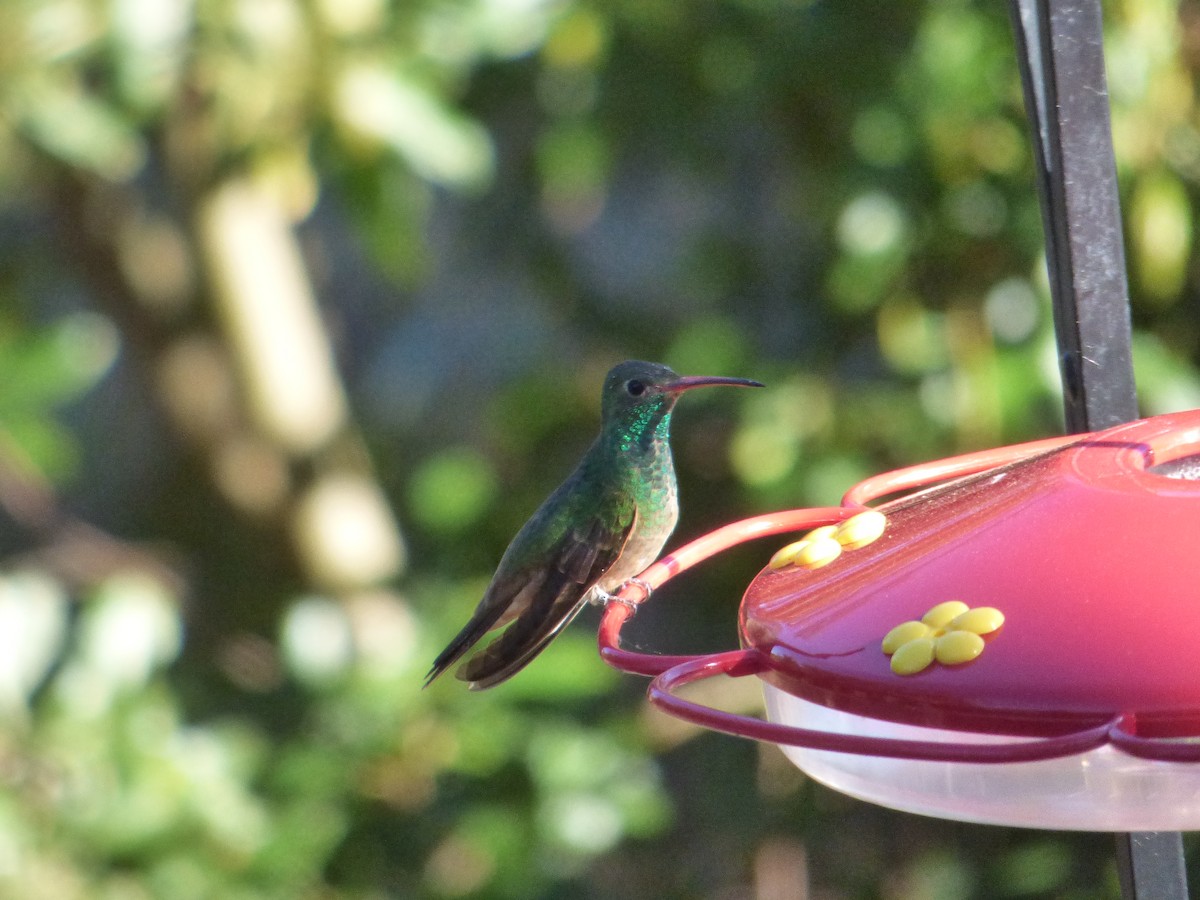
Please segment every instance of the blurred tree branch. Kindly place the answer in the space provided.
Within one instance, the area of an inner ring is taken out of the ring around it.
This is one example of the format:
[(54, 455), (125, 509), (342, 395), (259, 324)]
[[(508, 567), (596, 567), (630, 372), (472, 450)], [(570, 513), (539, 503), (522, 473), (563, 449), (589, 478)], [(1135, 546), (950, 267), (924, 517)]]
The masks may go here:
[(152, 577), (175, 595), (182, 594), (186, 583), (178, 568), (159, 553), (120, 539), (72, 515), (64, 509), (49, 484), (0, 446), (0, 509), (33, 540), (32, 548), (0, 561), (0, 568), (34, 567), (47, 571), (75, 590), (92, 588), (111, 576), (134, 570)]

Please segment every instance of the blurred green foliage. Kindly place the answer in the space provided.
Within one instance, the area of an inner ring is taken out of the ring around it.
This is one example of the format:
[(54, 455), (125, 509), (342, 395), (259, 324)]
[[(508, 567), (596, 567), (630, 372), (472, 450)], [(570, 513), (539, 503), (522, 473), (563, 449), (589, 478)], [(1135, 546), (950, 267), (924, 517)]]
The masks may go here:
[[(420, 691), (425, 666), (473, 608), (505, 543), (592, 438), (601, 375), (619, 358), (656, 358), (687, 372), (758, 377), (769, 391), (685, 400), (676, 419), (685, 539), (742, 514), (834, 502), (856, 479), (892, 466), (1055, 433), (1062, 428), (1038, 209), (1009, 23), (1002, 3), (779, 0), (5, 0), (0, 18), (0, 895), (25, 898), (726, 898), (816, 895), (829, 898), (1116, 897), (1111, 840), (960, 825), (891, 813), (831, 793), (795, 773), (775, 750), (684, 729), (645, 711), (640, 685), (598, 661), (587, 615), (514, 682), (476, 696), (449, 679)], [(1114, 135), (1124, 201), (1140, 395), (1145, 413), (1200, 406), (1195, 223), (1200, 195), (1199, 8), (1189, 0), (1106, 2)], [(354, 419), (328, 447), (296, 454), (246, 424), (247, 365), (215, 301), (221, 281), (199, 225), (210, 197), (239, 178), (267, 185), (297, 239)], [(314, 577), (286, 519), (309, 479), (340, 465), (376, 473), (404, 528), (407, 569), (351, 588)], [(631, 627), (642, 646), (665, 651), (732, 648), (739, 591), (764, 560), (751, 548), (667, 588)]]

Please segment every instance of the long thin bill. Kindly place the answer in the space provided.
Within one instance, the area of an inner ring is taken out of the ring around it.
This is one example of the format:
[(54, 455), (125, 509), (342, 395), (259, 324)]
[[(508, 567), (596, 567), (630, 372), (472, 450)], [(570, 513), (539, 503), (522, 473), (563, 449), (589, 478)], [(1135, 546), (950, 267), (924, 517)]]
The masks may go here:
[(710, 376), (681, 376), (663, 387), (667, 390), (673, 392), (680, 392), (694, 388), (709, 386), (717, 386), (764, 387), (762, 383), (750, 379)]

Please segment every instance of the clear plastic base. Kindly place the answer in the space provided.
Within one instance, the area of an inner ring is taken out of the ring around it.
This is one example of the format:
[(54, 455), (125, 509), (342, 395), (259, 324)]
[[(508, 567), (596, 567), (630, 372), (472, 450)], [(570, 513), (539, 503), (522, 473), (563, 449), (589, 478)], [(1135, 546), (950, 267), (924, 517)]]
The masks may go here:
[[(854, 797), (901, 811), (969, 822), (1034, 828), (1097, 831), (1171, 831), (1200, 830), (1200, 764), (1144, 760), (1105, 745), (1085, 754), (1035, 762), (990, 764), (916, 761), (786, 747), (782, 747), (791, 761), (818, 782)], [(910, 726), (839, 712), (808, 702), (763, 683), (769, 720), (806, 729), (900, 739), (985, 744), (1029, 739)]]

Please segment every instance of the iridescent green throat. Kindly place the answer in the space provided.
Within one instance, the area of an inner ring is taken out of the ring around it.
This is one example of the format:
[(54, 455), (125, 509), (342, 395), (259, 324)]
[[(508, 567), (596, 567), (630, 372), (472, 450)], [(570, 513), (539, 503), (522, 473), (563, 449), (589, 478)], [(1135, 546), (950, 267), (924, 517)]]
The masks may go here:
[(656, 441), (667, 442), (669, 433), (672, 405), (669, 398), (663, 396), (629, 409), (618, 424), (618, 446), (621, 452), (628, 452), (636, 446), (643, 452), (648, 451)]

